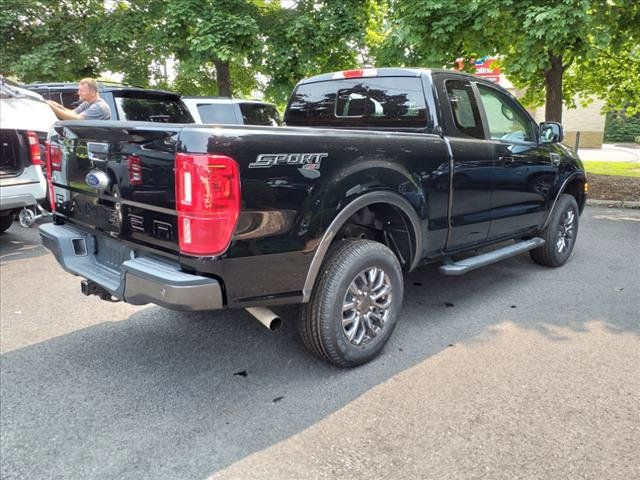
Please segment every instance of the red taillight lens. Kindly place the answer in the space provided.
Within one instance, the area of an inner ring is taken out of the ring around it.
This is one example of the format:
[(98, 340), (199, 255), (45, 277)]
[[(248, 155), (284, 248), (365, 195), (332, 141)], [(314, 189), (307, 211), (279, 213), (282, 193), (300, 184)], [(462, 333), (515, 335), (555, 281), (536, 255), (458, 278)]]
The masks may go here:
[(364, 73), (364, 69), (356, 69), (352, 70), (342, 71), (344, 78), (358, 78), (363, 77)]
[(131, 186), (141, 185), (143, 184), (142, 167), (141, 159), (137, 156), (131, 155), (128, 158), (128, 166), (129, 182)]
[(61, 153), (60, 149), (46, 141), (45, 145), (46, 167), (46, 175), (49, 192), (49, 197), (51, 213), (56, 211), (55, 194), (52, 176), (53, 166), (52, 157), (52, 147), (56, 147), (60, 157), (57, 161), (58, 166), (57, 170), (61, 170)]
[(48, 171), (61, 171), (62, 161), (62, 150), (58, 145), (47, 142), (46, 145), (46, 158)]
[(178, 217), (179, 244), (181, 253), (206, 256), (217, 256), (227, 249), (236, 226), (240, 210), (240, 183), (238, 165), (233, 159), (220, 155), (198, 154), (187, 154), (179, 153), (176, 157), (176, 206)]
[(27, 131), (26, 133), (29, 145), (31, 161), (34, 166), (42, 166), (41, 150), (38, 136), (35, 132), (31, 131)]

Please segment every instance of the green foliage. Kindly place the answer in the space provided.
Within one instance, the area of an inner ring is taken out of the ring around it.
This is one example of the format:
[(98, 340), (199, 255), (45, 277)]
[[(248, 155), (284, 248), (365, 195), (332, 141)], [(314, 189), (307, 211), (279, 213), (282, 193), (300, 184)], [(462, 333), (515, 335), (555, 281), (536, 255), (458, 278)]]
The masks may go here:
[(640, 115), (630, 116), (625, 115), (623, 112), (610, 112), (607, 116), (605, 126), (604, 141), (608, 143), (615, 143), (636, 142), (636, 138), (640, 136)]
[(263, 71), (270, 79), (266, 89), (267, 96), (277, 102), (281, 102), (289, 96), (294, 85), (302, 78), (317, 74), (356, 67), (367, 61), (367, 41), (374, 42), (381, 40), (375, 31), (381, 15), (381, 2), (372, 0), (300, 0), (291, 8), (272, 9), (265, 17), (262, 24), (266, 37)]
[[(500, 63), (510, 80), (520, 89), (526, 89), (525, 102), (532, 106), (539, 105), (545, 100), (546, 76), (555, 69), (561, 75), (567, 71), (571, 80), (561, 84), (564, 101), (571, 106), (575, 93), (596, 94), (608, 100), (612, 106), (620, 106), (629, 92), (635, 91), (635, 99), (640, 91), (638, 69), (638, 36), (640, 32), (640, 4), (635, 0), (613, 0), (605, 2), (591, 0), (522, 0), (514, 1), (476, 0), (469, 2), (459, 2), (455, 0), (393, 0), (386, 43), (379, 50), (379, 63), (398, 65), (411, 65), (452, 66), (457, 58), (471, 59), (489, 55), (500, 55)], [(615, 64), (613, 60), (632, 63), (631, 68), (615, 67), (616, 75), (606, 75)]]
[[(640, 3), (635, 0), (501, 0), (473, 0), (465, 3), (454, 0), (298, 0), (283, 7), (280, 0), (13, 0), (0, 8), (0, 28), (3, 44), (0, 54), (0, 70), (23, 81), (44, 80), (71, 81), (109, 71), (122, 73), (126, 82), (143, 86), (159, 86), (187, 94), (217, 95), (222, 89), (232, 89), (235, 95), (248, 97), (255, 88), (264, 91), (268, 99), (282, 105), (299, 79), (316, 74), (375, 63), (379, 66), (453, 66), (457, 58), (467, 59), (466, 68), (470, 69), (470, 59), (499, 54), (501, 67), (517, 87), (526, 90), (525, 101), (533, 106), (544, 102), (549, 71), (559, 71), (565, 104), (572, 106), (577, 93), (585, 103), (593, 93), (606, 99), (610, 109), (625, 110), (628, 115), (640, 113)], [(167, 64), (176, 71), (175, 81), (169, 82), (166, 73)]]
[(74, 80), (88, 76), (96, 76), (99, 71), (99, 63), (89, 39), (93, 36), (103, 8), (103, 0), (61, 0), (57, 1), (37, 0), (15, 0), (11, 2), (3, 2), (0, 12), (0, 30), (2, 38), (2, 47), (0, 51), (0, 68), (4, 75), (14, 75), (26, 82), (38, 80), (48, 81), (55, 80), (59, 81)]

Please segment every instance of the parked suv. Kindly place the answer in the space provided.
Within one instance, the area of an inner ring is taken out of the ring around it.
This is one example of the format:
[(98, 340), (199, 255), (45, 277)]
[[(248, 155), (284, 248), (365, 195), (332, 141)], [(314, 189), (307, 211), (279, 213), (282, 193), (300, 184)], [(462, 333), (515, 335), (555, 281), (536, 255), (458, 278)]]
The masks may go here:
[(197, 123), (208, 124), (237, 124), (275, 126), (279, 126), (281, 122), (280, 116), (275, 105), (270, 103), (254, 100), (249, 100), (215, 97), (192, 97), (181, 97)]
[(40, 95), (19, 87), (4, 80), (0, 80), (0, 232), (7, 230), (13, 222), (16, 213), (27, 207), (35, 207), (37, 203), (43, 201), (46, 195), (46, 182), (42, 169), (44, 158), (44, 147), (48, 131), (56, 120), (54, 113)]
[[(99, 95), (106, 101), (112, 112), (112, 120), (148, 121), (170, 123), (195, 123), (193, 118), (186, 107), (177, 94), (163, 90), (147, 89), (108, 82), (98, 82)], [(38, 93), (48, 100), (53, 100), (70, 109), (76, 108), (80, 103), (77, 93), (77, 83), (44, 83), (38, 82), (25, 86), (30, 90)]]

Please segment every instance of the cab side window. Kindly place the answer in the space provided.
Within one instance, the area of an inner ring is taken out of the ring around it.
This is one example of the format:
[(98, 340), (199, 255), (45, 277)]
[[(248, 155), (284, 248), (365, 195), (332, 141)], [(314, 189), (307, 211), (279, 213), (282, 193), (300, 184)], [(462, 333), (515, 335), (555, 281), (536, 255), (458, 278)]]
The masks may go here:
[(455, 136), (472, 137), (484, 140), (485, 136), (479, 111), (471, 85), (469, 81), (461, 80), (448, 80), (445, 84), (449, 102), (455, 126), (460, 135)]
[(522, 142), (529, 142), (534, 141), (534, 136), (531, 122), (513, 100), (498, 90), (478, 84), (478, 88), (486, 116), (490, 132), (491, 139), (500, 140)]

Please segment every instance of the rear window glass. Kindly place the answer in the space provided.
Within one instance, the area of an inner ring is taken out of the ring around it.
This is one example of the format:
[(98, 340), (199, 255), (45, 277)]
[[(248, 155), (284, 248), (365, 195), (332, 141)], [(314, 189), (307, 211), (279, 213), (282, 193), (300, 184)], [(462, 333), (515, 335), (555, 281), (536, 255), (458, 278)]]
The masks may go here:
[(216, 103), (214, 104), (197, 104), (198, 112), (203, 123), (237, 124), (238, 122), (235, 115), (234, 105), (230, 104)]
[(278, 111), (274, 106), (269, 105), (250, 103), (240, 103), (240, 110), (245, 124), (254, 125), (258, 125), (277, 126), (281, 123)]
[(193, 123), (194, 121), (183, 102), (178, 97), (162, 96), (118, 96), (114, 97), (120, 120), (139, 121), (146, 121), (170, 123)]
[(294, 93), (287, 111), (285, 120), (288, 125), (316, 125), (365, 127), (369, 126), (386, 127), (427, 127), (427, 109), (421, 79), (416, 77), (378, 77), (362, 79), (351, 79), (312, 83), (299, 86)]

